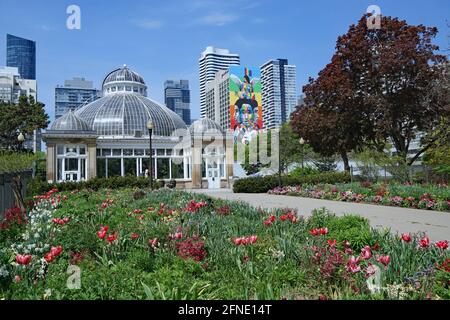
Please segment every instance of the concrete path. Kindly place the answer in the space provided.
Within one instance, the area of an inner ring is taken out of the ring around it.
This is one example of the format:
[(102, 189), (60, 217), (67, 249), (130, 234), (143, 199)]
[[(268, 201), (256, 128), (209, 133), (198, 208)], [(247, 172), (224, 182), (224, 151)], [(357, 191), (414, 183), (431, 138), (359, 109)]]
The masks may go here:
[(315, 199), (290, 196), (259, 194), (234, 193), (229, 189), (212, 190), (202, 189), (192, 190), (192, 192), (208, 194), (210, 196), (230, 200), (239, 200), (244, 201), (255, 207), (262, 207), (267, 209), (276, 208), (292, 208), (297, 209), (300, 215), (308, 216), (313, 209), (325, 207), (339, 216), (349, 213), (359, 215), (368, 218), (372, 227), (381, 228), (390, 228), (393, 233), (414, 232), (423, 231), (434, 241), (445, 240), (450, 240), (450, 213), (424, 210), (356, 203), (335, 201)]

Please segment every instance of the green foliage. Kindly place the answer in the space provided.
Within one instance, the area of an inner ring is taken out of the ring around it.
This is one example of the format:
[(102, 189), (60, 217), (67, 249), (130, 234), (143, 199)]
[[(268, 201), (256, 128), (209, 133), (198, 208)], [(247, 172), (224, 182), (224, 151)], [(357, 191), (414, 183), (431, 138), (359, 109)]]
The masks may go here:
[(335, 161), (335, 157), (319, 157), (314, 160), (313, 161), (314, 164), (319, 172), (331, 172), (336, 170), (337, 166), (337, 165)]
[(298, 177), (315, 174), (319, 173), (319, 170), (310, 166), (305, 166), (304, 168), (298, 167), (293, 170), (289, 173), (289, 175), (294, 177)]
[(0, 148), (7, 149), (18, 150), (20, 146), (20, 143), (17, 138), (20, 132), (26, 136), (32, 134), (34, 130), (46, 128), (49, 123), (49, 118), (44, 109), (44, 104), (35, 101), (33, 97), (20, 96), (18, 104), (0, 102), (1, 117), (0, 118)]
[[(282, 185), (299, 185), (306, 184), (329, 183), (341, 183), (350, 181), (350, 177), (348, 173), (342, 172), (323, 172), (325, 173), (320, 173), (301, 176), (282, 176)], [(279, 183), (277, 175), (271, 175), (273, 176), (241, 178), (235, 181), (233, 187), (233, 191), (236, 193), (264, 193), (278, 186)]]
[(42, 158), (42, 154), (35, 154), (22, 152), (22, 153), (7, 151), (0, 151), (0, 173), (9, 173), (16, 172), (32, 168), (34, 162)]

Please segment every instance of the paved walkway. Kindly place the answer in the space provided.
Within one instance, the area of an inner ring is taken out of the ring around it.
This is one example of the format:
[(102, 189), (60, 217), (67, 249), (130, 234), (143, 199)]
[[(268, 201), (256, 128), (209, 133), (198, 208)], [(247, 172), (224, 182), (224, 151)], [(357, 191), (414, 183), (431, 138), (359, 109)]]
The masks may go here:
[(445, 240), (450, 240), (450, 213), (424, 210), (355, 203), (315, 199), (290, 196), (259, 194), (234, 193), (229, 189), (212, 190), (202, 189), (192, 190), (192, 192), (208, 194), (210, 196), (230, 200), (239, 200), (244, 201), (255, 207), (272, 208), (286, 208), (286, 207), (298, 209), (299, 214), (306, 216), (310, 215), (312, 210), (318, 208), (325, 207), (339, 216), (348, 213), (359, 215), (368, 218), (372, 227), (382, 228), (387, 226), (393, 233), (414, 232), (423, 231), (434, 241)]

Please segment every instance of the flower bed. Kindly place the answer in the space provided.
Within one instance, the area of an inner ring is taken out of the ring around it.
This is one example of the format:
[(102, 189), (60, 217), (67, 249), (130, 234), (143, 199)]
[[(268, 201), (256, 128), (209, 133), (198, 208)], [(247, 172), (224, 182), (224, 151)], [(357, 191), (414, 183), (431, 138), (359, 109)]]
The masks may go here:
[(391, 184), (393, 185), (348, 183), (349, 184), (337, 184), (333, 185), (327, 184), (311, 185), (295, 186), (277, 187), (269, 191), (269, 194), (298, 196), (319, 199), (354, 202), (361, 202), (384, 205), (442, 211), (450, 211), (450, 188), (446, 185), (433, 185), (427, 186), (406, 184), (406, 185)]
[(450, 257), (447, 240), (432, 242), (423, 234), (392, 235), (387, 232), (371, 230), (366, 219), (356, 216), (337, 217), (323, 209), (317, 211), (308, 219), (290, 209), (267, 211), (253, 208), (243, 203), (217, 200), (182, 192), (163, 190), (136, 197), (132, 189), (115, 190), (58, 192), (54, 190), (36, 199), (26, 222), (11, 228), (7, 224), (0, 232), (0, 299), (450, 299)]

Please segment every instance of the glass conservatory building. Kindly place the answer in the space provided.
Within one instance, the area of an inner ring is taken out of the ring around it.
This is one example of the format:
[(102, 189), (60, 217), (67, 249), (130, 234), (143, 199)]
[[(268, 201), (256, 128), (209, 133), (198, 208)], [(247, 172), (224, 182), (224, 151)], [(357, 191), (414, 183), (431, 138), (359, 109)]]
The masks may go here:
[[(155, 179), (162, 180), (176, 179), (178, 188), (216, 188), (229, 187), (233, 173), (233, 139), (231, 135), (223, 131), (219, 125), (211, 120), (203, 118), (196, 121), (188, 127), (176, 113), (147, 97), (147, 87), (142, 76), (124, 66), (109, 73), (105, 78), (102, 85), (103, 96), (99, 99), (68, 112), (53, 122), (43, 135), (47, 145), (47, 178), (48, 182), (83, 181), (94, 177), (135, 176), (149, 176), (150, 156), (153, 162), (152, 174)], [(149, 120), (153, 123), (152, 136), (152, 151), (149, 147), (149, 132), (146, 125)]]

